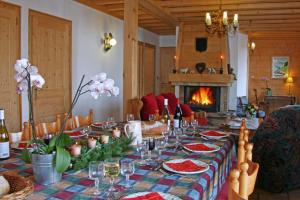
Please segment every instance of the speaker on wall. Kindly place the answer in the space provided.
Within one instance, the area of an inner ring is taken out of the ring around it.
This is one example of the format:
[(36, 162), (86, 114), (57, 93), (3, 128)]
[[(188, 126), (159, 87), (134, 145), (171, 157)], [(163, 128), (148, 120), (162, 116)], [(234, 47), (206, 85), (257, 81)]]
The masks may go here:
[(196, 51), (202, 52), (207, 50), (207, 38), (196, 38)]

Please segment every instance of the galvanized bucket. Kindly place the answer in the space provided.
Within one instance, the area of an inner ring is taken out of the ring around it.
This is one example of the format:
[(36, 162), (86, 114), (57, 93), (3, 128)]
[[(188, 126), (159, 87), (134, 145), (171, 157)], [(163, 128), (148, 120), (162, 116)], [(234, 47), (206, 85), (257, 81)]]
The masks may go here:
[(48, 154), (44, 155), (36, 154), (32, 154), (32, 162), (34, 177), (36, 182), (40, 184), (47, 185), (59, 182), (60, 180), (61, 182), (62, 174), (63, 173), (58, 173), (55, 169), (54, 163), (53, 161), (55, 154)]

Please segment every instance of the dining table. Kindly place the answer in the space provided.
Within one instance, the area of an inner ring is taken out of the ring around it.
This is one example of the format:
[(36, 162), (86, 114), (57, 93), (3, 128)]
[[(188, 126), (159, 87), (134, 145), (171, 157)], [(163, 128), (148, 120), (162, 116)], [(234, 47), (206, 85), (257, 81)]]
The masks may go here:
[[(236, 148), (234, 144), (234, 138), (231, 134), (221, 139), (208, 139), (196, 134), (196, 136), (186, 135), (182, 135), (180, 138), (181, 145), (192, 143), (207, 143), (216, 145), (220, 147), (219, 151), (207, 153), (193, 153), (181, 148), (175, 149), (171, 145), (163, 149), (162, 153), (159, 159), (165, 161), (176, 159), (190, 159), (199, 160), (209, 165), (207, 171), (197, 174), (191, 175), (172, 173), (165, 170), (158, 170), (152, 162), (144, 164), (139, 164), (141, 159), (140, 154), (135, 147), (125, 153), (120, 159), (134, 160), (136, 169), (133, 175), (131, 175), (129, 180), (130, 188), (125, 187), (126, 183), (125, 178), (120, 174), (115, 181), (115, 187), (117, 190), (115, 193), (116, 200), (130, 194), (147, 191), (167, 193), (178, 197), (184, 200), (211, 200), (216, 198), (227, 178), (232, 167), (232, 163), (236, 161)], [(88, 169), (83, 169), (78, 171), (71, 170), (64, 173), (61, 181), (51, 185), (41, 185), (34, 182), (34, 192), (27, 197), (27, 199), (35, 200), (39, 199), (58, 200), (66, 200), (70, 199), (75, 200), (80, 199), (84, 200), (93, 199), (106, 199), (107, 191), (110, 186), (109, 181), (105, 178), (100, 181), (100, 186), (101, 194), (97, 196), (93, 196), (94, 186), (94, 180), (89, 179)], [(20, 175), (26, 177), (33, 177), (33, 172), (31, 164), (27, 164), (22, 161), (20, 151), (12, 149), (10, 159), (0, 162), (0, 173), (8, 171), (15, 171)], [(169, 143), (175, 144), (175, 137), (170, 136)]]

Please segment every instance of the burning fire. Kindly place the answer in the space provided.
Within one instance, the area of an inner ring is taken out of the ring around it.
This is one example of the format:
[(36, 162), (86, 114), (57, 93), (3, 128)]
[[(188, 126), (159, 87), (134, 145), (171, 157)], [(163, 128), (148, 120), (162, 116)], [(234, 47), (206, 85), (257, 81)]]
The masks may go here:
[(191, 102), (195, 104), (197, 104), (208, 105), (213, 104), (213, 92), (211, 88), (207, 87), (200, 87), (199, 90), (198, 90), (192, 95)]

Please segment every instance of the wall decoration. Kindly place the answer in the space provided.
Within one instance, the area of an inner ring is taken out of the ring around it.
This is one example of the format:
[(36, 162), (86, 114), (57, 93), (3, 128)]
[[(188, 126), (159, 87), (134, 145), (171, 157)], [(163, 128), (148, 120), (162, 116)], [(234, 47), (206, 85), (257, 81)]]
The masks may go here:
[(277, 57), (272, 57), (272, 78), (278, 79), (282, 79), (287, 77), (288, 76), (289, 58), (290, 57), (284, 56), (281, 56)]

